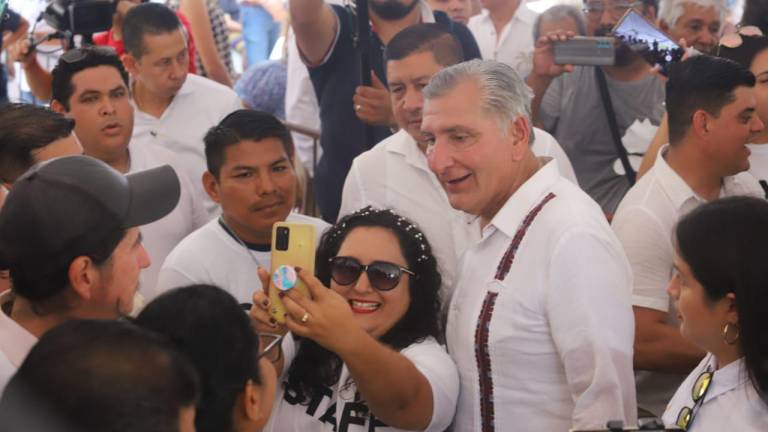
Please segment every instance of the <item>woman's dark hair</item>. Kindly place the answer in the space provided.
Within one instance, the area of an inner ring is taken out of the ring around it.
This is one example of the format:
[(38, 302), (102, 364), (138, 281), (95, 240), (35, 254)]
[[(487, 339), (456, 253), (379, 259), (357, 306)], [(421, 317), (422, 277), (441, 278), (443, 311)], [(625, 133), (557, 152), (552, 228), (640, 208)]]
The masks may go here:
[(237, 396), (241, 393), (249, 379), (256, 384), (261, 384), (257, 355), (259, 344), (248, 317), (234, 297), (220, 288), (208, 285), (195, 285), (176, 289), (163, 294), (148, 304), (136, 319), (136, 324), (167, 337), (177, 349), (189, 358), (200, 376), (202, 392), (195, 419), (197, 430), (201, 432), (234, 432), (233, 413)]
[[(385, 334), (378, 338), (380, 342), (396, 350), (401, 350), (430, 336), (437, 338), (439, 334), (440, 295), (441, 277), (438, 271), (436, 259), (426, 238), (413, 223), (389, 210), (379, 210), (367, 207), (344, 217), (322, 236), (316, 255), (317, 278), (328, 287), (331, 280), (329, 260), (337, 254), (348, 234), (357, 227), (381, 227), (389, 230), (397, 237), (408, 268), (417, 275), (409, 280), (410, 305), (404, 316)], [(300, 403), (307, 403), (325, 387), (333, 386), (339, 379), (342, 366), (342, 361), (337, 355), (309, 339), (301, 339), (299, 350), (288, 372), (288, 387)]]
[(0, 402), (0, 432), (78, 432), (89, 431), (112, 432), (178, 432), (180, 409), (194, 407), (200, 393), (196, 373), (185, 357), (177, 352), (160, 336), (125, 321), (71, 320), (43, 334), (7, 386)]
[(741, 25), (746, 26), (751, 25), (756, 26), (761, 29), (764, 34), (768, 34), (768, 4), (763, 0), (746, 0), (742, 17)]
[(742, 35), (742, 44), (735, 48), (731, 48), (720, 45), (718, 52), (718, 57), (726, 58), (736, 62), (748, 69), (750, 69), (753, 61), (757, 55), (766, 49), (768, 49), (768, 37), (762, 36), (746, 36)]
[(739, 342), (745, 361), (750, 380), (764, 403), (768, 404), (768, 335), (765, 331), (765, 318), (768, 314), (768, 229), (768, 202), (762, 199), (747, 197), (732, 197), (705, 204), (684, 217), (678, 224), (676, 230), (677, 245), (681, 257), (689, 266), (694, 276), (702, 285), (708, 299), (714, 302), (723, 298), (729, 293), (735, 293), (738, 314)]

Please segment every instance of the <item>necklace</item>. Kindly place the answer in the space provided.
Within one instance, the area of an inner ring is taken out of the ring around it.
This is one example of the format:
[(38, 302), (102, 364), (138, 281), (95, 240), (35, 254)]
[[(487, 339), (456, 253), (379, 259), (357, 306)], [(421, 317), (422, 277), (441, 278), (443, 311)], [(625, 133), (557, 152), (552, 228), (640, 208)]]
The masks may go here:
[[(264, 268), (261, 264), (257, 257), (254, 255), (252, 251), (248, 246), (224, 221), (222, 215), (218, 219), (219, 223), (225, 231), (237, 241), (245, 250), (248, 254), (251, 259), (258, 267)], [(270, 271), (270, 269), (265, 269), (266, 271)]]

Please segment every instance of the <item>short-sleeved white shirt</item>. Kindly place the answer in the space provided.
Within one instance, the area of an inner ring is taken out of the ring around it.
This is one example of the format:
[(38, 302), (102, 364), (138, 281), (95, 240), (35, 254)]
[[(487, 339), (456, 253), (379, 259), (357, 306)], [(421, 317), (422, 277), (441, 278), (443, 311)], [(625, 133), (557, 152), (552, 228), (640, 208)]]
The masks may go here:
[(468, 27), (474, 36), (479, 47), (483, 59), (490, 59), (502, 62), (512, 67), (524, 78), (532, 71), (532, 55), (534, 47), (533, 29), (537, 14), (527, 7), (523, 0), (511, 20), (505, 25), (500, 35), (498, 35), (488, 10), (484, 9), (480, 14), (469, 19)]
[[(269, 250), (258, 251), (248, 250), (224, 229), (218, 217), (188, 236), (168, 255), (160, 271), (157, 287), (158, 294), (174, 288), (196, 284), (208, 284), (217, 286), (229, 292), (241, 303), (252, 303), (252, 293), (262, 288), (257, 273), (257, 266), (270, 270), (271, 254)], [(321, 235), (330, 225), (319, 219), (291, 212), (286, 221), (315, 225), (318, 242)]]
[[(398, 432), (402, 429), (389, 427), (374, 418), (365, 402), (356, 401), (357, 390), (345, 364), (342, 370), (338, 383), (332, 388), (325, 388), (322, 396), (303, 405), (291, 397), (291, 392), (286, 390), (284, 384), (280, 386), (276, 396), (274, 408), (264, 432), (346, 431), (351, 432)], [(459, 382), (455, 364), (442, 346), (434, 338), (430, 337), (404, 348), (400, 353), (413, 363), (430, 384), (433, 396), (433, 414), (431, 422), (425, 431), (438, 432), (446, 430), (454, 416), (459, 390)]]
[(233, 111), (243, 108), (242, 103), (233, 90), (209, 79), (193, 74), (188, 74), (184, 84), (159, 119), (143, 112), (137, 106), (135, 113), (133, 134), (131, 144), (135, 146), (149, 143), (161, 146), (171, 151), (195, 188), (196, 193), (205, 201), (206, 209), (211, 217), (218, 215), (218, 207), (203, 190), (202, 175), (206, 170), (206, 162), (203, 139), (206, 132)]
[(711, 383), (702, 403), (695, 409), (693, 422), (688, 430), (690, 432), (722, 432), (726, 431), (751, 432), (760, 432), (768, 429), (768, 406), (760, 397), (749, 379), (744, 359), (740, 359), (716, 370), (716, 359), (710, 354), (704, 358), (685, 380), (675, 393), (662, 417), (663, 422), (669, 426), (674, 426), (680, 411), (684, 407), (693, 408), (692, 390), (700, 374), (705, 371), (714, 371)]
[[(612, 227), (623, 246), (633, 272), (633, 305), (668, 313), (667, 323), (674, 326), (678, 324), (672, 300), (665, 289), (672, 276), (674, 251), (672, 240), (674, 227), (680, 218), (705, 202), (667, 163), (664, 156), (669, 147), (665, 146), (660, 149), (653, 167), (628, 192), (621, 202), (612, 222)], [(660, 415), (669, 399), (684, 377), (680, 374), (669, 374), (645, 371), (637, 371), (637, 381), (638, 401), (641, 407)], [(762, 190), (754, 178), (747, 171), (734, 176), (724, 178), (720, 196), (763, 196)]]
[[(415, 223), (425, 234), (437, 259), (443, 281), (443, 301), (446, 306), (453, 289), (458, 260), (471, 242), (476, 241), (480, 231), (474, 223), (468, 223), (466, 216), (463, 212), (453, 209), (441, 185), (429, 168), (427, 158), (420, 150), (415, 140), (403, 129), (354, 159), (343, 189), (340, 217), (369, 205), (379, 208), (391, 209)], [(567, 156), (553, 137), (545, 131), (534, 128), (535, 139), (531, 150), (538, 156), (548, 156), (556, 159), (563, 175), (577, 185), (573, 169)]]
[(634, 332), (630, 293), (631, 273), (626, 259), (599, 206), (574, 184), (560, 176), (554, 160), (542, 167), (515, 192), (482, 231), (482, 239), (469, 248), (462, 259), (457, 284), (449, 310), (446, 335), (449, 351), (460, 372), (461, 390), (454, 426), (455, 431), (479, 431), (487, 424), (499, 431), (564, 431), (574, 428), (603, 427), (608, 420), (620, 420), (629, 425), (636, 423), (636, 405), (632, 363)]
[(7, 315), (5, 310), (12, 298), (12, 292), (9, 290), (0, 294), (0, 395), (2, 395), (4, 389), (8, 382), (23, 362), (29, 352), (37, 341), (37, 338), (13, 320)]
[(140, 291), (147, 300), (151, 300), (158, 294), (155, 290), (159, 271), (167, 255), (188, 235), (208, 222), (210, 218), (200, 197), (196, 194), (191, 182), (176, 160), (173, 153), (166, 149), (152, 144), (147, 144), (136, 146), (130, 145), (130, 173), (136, 172), (169, 164), (175, 171), (180, 181), (180, 195), (178, 204), (168, 215), (152, 223), (141, 227), (144, 245), (150, 257), (151, 263), (150, 267), (142, 270), (140, 277)]

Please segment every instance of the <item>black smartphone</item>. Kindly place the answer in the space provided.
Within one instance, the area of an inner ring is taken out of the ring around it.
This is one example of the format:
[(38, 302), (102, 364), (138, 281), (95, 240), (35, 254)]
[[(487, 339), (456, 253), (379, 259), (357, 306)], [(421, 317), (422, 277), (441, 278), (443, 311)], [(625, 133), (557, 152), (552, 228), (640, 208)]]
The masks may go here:
[(573, 38), (565, 41), (558, 41), (554, 43), (554, 60), (556, 64), (565, 64), (595, 66), (610, 66), (615, 64), (615, 51), (614, 47), (615, 41), (613, 37), (589, 37), (577, 36)]
[(630, 9), (613, 29), (614, 36), (619, 39), (631, 49), (639, 54), (652, 66), (658, 66), (662, 74), (667, 75), (672, 64), (680, 61), (685, 51), (667, 35), (634, 9)]

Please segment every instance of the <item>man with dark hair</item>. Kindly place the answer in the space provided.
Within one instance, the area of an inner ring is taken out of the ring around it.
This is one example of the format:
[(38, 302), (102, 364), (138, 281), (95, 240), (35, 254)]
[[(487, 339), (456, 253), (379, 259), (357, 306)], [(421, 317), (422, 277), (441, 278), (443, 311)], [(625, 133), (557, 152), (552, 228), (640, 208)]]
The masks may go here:
[(38, 338), (52, 328), (72, 318), (109, 319), (127, 315), (132, 311), (141, 269), (149, 267), (150, 261), (142, 244), (138, 227), (162, 218), (177, 205), (180, 191), (178, 178), (171, 167), (163, 166), (124, 176), (101, 161), (87, 156), (65, 156), (36, 165), (17, 179), (0, 213), (0, 268), (9, 269), (13, 285), (12, 292), (4, 292), (0, 298), (0, 387), (4, 385)]
[[(166, 6), (155, 3), (145, 3), (132, 8), (126, 15), (123, 22), (123, 34), (126, 52), (123, 60), (126, 68), (133, 78), (132, 89), (136, 114), (132, 142), (138, 145), (155, 144), (170, 150), (190, 180), (198, 195), (205, 197), (201, 181), (205, 166), (202, 140), (207, 130), (228, 114), (242, 107), (241, 101), (231, 89), (208, 79), (187, 72), (188, 52), (184, 31), (176, 14)], [(214, 217), (219, 211), (218, 207), (206, 198), (206, 208), (210, 217)]]
[[(532, 108), (534, 122), (555, 136), (573, 163), (581, 187), (600, 204), (606, 214), (611, 215), (630, 186), (630, 178), (635, 172), (626, 173), (619, 150), (635, 143), (624, 143), (624, 137), (634, 124), (649, 121), (658, 126), (663, 115), (664, 88), (662, 82), (652, 74), (648, 63), (623, 43), (616, 48), (616, 61), (614, 66), (585, 66), (559, 65), (555, 63), (553, 46), (557, 41), (572, 37), (563, 31), (540, 37), (534, 51), (533, 70), (526, 80), (534, 92)], [(628, 0), (583, 0), (588, 36), (611, 36), (613, 28), (628, 10), (633, 9), (651, 21), (655, 21), (656, 9), (652, 4)], [(606, 103), (609, 99), (613, 109), (613, 116), (609, 117)]]
[(268, 359), (269, 353), (260, 353), (259, 336), (255, 333), (249, 318), (231, 295), (218, 287), (207, 285), (195, 285), (169, 291), (148, 304), (136, 319), (136, 324), (166, 337), (173, 342), (176, 348), (190, 359), (198, 373), (203, 389), (195, 421), (198, 431), (246, 432), (259, 430), (267, 423), (273, 404), (277, 382), (274, 368)]
[(0, 401), (1, 432), (63, 432), (86, 431), (113, 432), (194, 432), (195, 404), (199, 396), (199, 386), (195, 372), (187, 360), (175, 351), (159, 336), (125, 321), (71, 320), (46, 333), (30, 352), (8, 385)]
[[(436, 22), (448, 29), (460, 41), (465, 59), (480, 58), (480, 53), (474, 38), (465, 26), (454, 22), (443, 12), (433, 12), (424, 0), (370, 0), (368, 4), (372, 31), (370, 46), (357, 47), (357, 17), (351, 8), (327, 3), (323, 0), (292, 0), (290, 4), (291, 22), (302, 58), (309, 70), (320, 108), (322, 154), (315, 173), (316, 192), (318, 205), (325, 220), (332, 221), (337, 219), (344, 180), (355, 157), (391, 134), (390, 128), (395, 123), (385, 86), (386, 80), (381, 52), (393, 37), (404, 28), (421, 23)], [(359, 69), (362, 51), (368, 51), (371, 62), (372, 87), (362, 86), (362, 73), (370, 73)], [(365, 124), (372, 128), (372, 142), (365, 142)]]
[[(354, 160), (344, 186), (340, 217), (369, 205), (381, 208), (390, 208), (413, 221), (423, 229), (433, 247), (443, 278), (443, 303), (447, 304), (452, 290), (459, 257), (479, 232), (476, 226), (467, 224), (463, 214), (453, 209), (433, 173), (429, 171), (425, 153), (426, 145), (421, 133), (423, 99), (422, 90), (434, 75), (446, 67), (463, 62), (462, 47), (453, 35), (437, 24), (431, 23), (411, 26), (397, 34), (387, 46), (385, 54), (393, 112), (400, 130)], [(575, 183), (575, 176), (567, 158), (554, 139), (545, 132), (537, 129), (533, 151), (542, 156), (556, 155), (561, 168)]]
[(612, 225), (625, 250), (633, 271), (633, 307), (636, 325), (634, 363), (637, 370), (638, 405), (659, 417), (667, 403), (688, 372), (698, 364), (705, 353), (683, 338), (678, 331), (677, 312), (666, 290), (669, 281), (676, 273), (673, 265), (674, 247), (671, 239), (674, 227), (680, 218), (703, 203), (726, 196), (743, 195), (763, 197), (763, 191), (755, 179), (748, 173), (750, 153), (746, 146), (752, 136), (764, 128), (755, 112), (756, 100), (754, 94), (755, 78), (751, 72), (733, 61), (706, 56), (696, 56), (675, 66), (666, 87), (666, 103), (669, 119), (670, 144), (661, 148), (653, 166), (629, 191), (619, 206)]
[(131, 140), (134, 126), (134, 108), (131, 103), (127, 72), (114, 51), (106, 47), (86, 47), (72, 50), (64, 54), (53, 71), (53, 93), (52, 108), (75, 120), (75, 132), (81, 141), (86, 154), (101, 160), (123, 173), (131, 173), (167, 164), (174, 168), (180, 180), (181, 194), (178, 206), (167, 216), (142, 228), (147, 250), (156, 265), (141, 273), (141, 293), (147, 297), (153, 297), (159, 267), (167, 255), (184, 237), (206, 223), (210, 218), (203, 205), (208, 198), (198, 194), (192, 182), (172, 152), (152, 143), (140, 144)]
[(46, 108), (27, 104), (10, 104), (0, 107), (0, 181), (9, 187), (13, 182), (33, 165), (46, 160), (65, 155), (82, 154), (83, 148), (73, 132), (75, 125), (73, 120)]
[(256, 268), (270, 269), (272, 227), (275, 222), (286, 221), (315, 225), (318, 238), (329, 225), (321, 220), (293, 212), (296, 202), (297, 182), (293, 164), (294, 149), (290, 133), (280, 120), (268, 113), (242, 109), (234, 112), (208, 131), (204, 139), (208, 170), (203, 177), (205, 189), (213, 201), (221, 205), (222, 215), (188, 236), (171, 252), (162, 267), (158, 282), (158, 290), (163, 291), (194, 284), (206, 284), (218, 286), (229, 292), (241, 303), (250, 303), (254, 290), (261, 289)]

